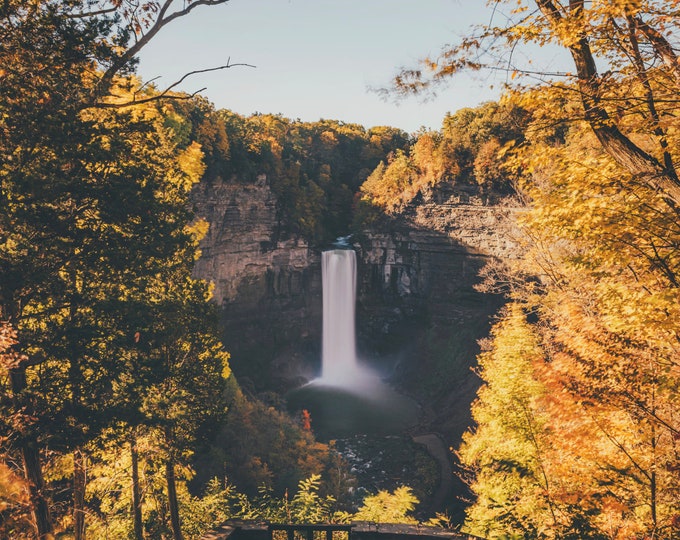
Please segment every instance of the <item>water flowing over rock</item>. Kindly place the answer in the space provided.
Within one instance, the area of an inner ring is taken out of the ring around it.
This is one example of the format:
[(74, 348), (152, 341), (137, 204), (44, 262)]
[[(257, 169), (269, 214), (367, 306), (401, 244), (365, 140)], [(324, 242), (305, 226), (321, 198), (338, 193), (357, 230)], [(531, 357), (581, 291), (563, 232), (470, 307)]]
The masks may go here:
[(385, 435), (402, 433), (417, 422), (418, 407), (413, 401), (401, 395), (383, 381), (379, 375), (357, 361), (355, 333), (356, 273), (356, 253), (343, 244), (345, 249), (326, 250), (322, 254), (323, 312), (322, 358), (321, 377), (286, 395), (291, 411), (309, 410), (314, 421), (316, 435), (324, 439), (334, 439), (362, 434), (378, 434)]
[(358, 367), (356, 355), (355, 324), (356, 280), (356, 253), (350, 249), (326, 250), (322, 254), (323, 314), (322, 361), (321, 378), (328, 383), (347, 386), (353, 383), (358, 373)]

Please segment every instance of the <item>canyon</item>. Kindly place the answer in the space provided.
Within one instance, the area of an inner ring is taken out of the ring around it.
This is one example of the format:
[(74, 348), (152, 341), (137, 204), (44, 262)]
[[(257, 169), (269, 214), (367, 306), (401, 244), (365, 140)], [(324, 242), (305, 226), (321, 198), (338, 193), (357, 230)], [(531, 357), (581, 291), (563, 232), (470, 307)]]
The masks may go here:
[[(443, 512), (461, 522), (468, 495), (466, 486), (456, 475), (455, 450), (472, 423), (470, 408), (481, 382), (474, 370), (479, 349), (504, 301), (502, 295), (479, 291), (482, 270), (489, 264), (508, 264), (522, 253), (522, 240), (515, 218), (522, 208), (512, 197), (481, 195), (478, 185), (442, 185), (421, 194), (397, 215), (384, 215), (370, 226), (356, 231), (349, 240), (357, 256), (356, 344), (359, 361), (380, 374), (389, 385), (418, 405), (417, 422), (404, 431), (390, 436), (390, 421), (385, 417), (382, 434), (368, 432), (334, 442), (366, 493), (408, 485), (418, 492), (425, 516)], [(280, 216), (279, 205), (265, 174), (259, 174), (254, 182), (216, 180), (200, 183), (192, 193), (197, 214), (211, 225), (201, 244), (201, 256), (195, 267), (195, 275), (213, 283), (213, 299), (221, 308), (222, 341), (231, 355), (230, 365), (245, 393), (277, 409), (296, 406), (295, 400), (287, 402), (285, 397), (321, 374), (322, 314), (321, 253), (330, 245), (313, 245), (298, 236), (288, 234)], [(316, 429), (314, 412), (310, 424), (320, 436), (323, 428)], [(423, 451), (430, 455), (429, 463), (424, 463)]]
[[(414, 398), (423, 407), (419, 431), (440, 433), (446, 445), (456, 447), (470, 422), (469, 407), (480, 382), (472, 370), (479, 347), (478, 341), (487, 335), (493, 316), (503, 304), (502, 296), (477, 291), (481, 269), (490, 261), (507, 262), (521, 254), (520, 234), (515, 224), (515, 216), (522, 208), (511, 198), (481, 196), (477, 186), (445, 186), (421, 195), (396, 217), (387, 217), (376, 226), (356, 233), (351, 240), (358, 259), (357, 324), (357, 345), (360, 358), (385, 375), (397, 388)], [(232, 367), (244, 389), (256, 395), (275, 393), (280, 395), (319, 375), (322, 322), (321, 278), (321, 252), (326, 246), (311, 245), (303, 239), (283, 233), (276, 200), (263, 173), (252, 183), (216, 180), (199, 184), (192, 194), (198, 215), (211, 224), (201, 244), (201, 256), (195, 267), (195, 275), (214, 283), (213, 299), (221, 308), (224, 346), (230, 351)]]

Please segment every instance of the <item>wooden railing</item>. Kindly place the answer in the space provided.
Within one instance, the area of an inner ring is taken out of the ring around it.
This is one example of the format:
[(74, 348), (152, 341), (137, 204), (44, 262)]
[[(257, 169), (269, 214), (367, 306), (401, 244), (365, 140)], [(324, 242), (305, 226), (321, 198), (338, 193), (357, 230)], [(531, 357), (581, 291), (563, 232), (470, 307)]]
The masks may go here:
[[(344, 524), (268, 524), (269, 540), (351, 540), (351, 530), (354, 525)], [(285, 539), (281, 538), (282, 535), (275, 535), (277, 531), (285, 532)]]

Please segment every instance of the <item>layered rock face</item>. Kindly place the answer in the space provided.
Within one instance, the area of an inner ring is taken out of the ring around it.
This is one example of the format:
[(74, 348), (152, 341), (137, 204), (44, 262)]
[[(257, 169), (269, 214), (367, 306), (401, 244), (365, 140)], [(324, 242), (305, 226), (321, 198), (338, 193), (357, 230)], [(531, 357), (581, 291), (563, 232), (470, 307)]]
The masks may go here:
[(422, 428), (440, 432), (449, 446), (457, 447), (463, 433), (470, 424), (469, 407), (481, 382), (472, 370), (479, 352), (479, 340), (487, 336), (494, 315), (505, 301), (501, 296), (479, 292), (476, 286), (481, 282), (480, 271), (489, 261), (508, 261), (520, 255), (519, 232), (515, 224), (515, 216), (520, 209), (509, 199), (497, 201), (493, 206), (482, 205), (480, 199), (464, 192), (453, 194), (442, 202), (432, 200), (415, 204), (403, 214), (397, 231), (368, 233), (362, 248), (360, 323), (362, 341), (372, 355), (384, 358), (384, 363), (393, 366), (393, 381), (423, 404)]
[[(356, 240), (359, 283), (357, 318), (359, 355), (392, 374), (396, 383), (433, 407), (429, 420), (450, 433), (452, 440), (458, 438), (468, 421), (464, 414), (454, 421), (446, 419), (447, 410), (473, 398), (478, 383), (469, 369), (478, 351), (477, 341), (488, 332), (489, 318), (503, 302), (500, 298), (475, 291), (480, 269), (491, 259), (510, 259), (519, 253), (513, 217), (517, 209), (507, 202), (487, 207), (476, 194), (462, 191), (414, 204), (397, 219), (390, 221), (389, 230), (369, 231)], [(320, 361), (322, 299), (321, 294), (320, 253), (299, 239), (281, 239), (275, 199), (262, 175), (254, 185), (222, 182), (199, 186), (194, 195), (198, 213), (210, 222), (210, 230), (202, 244), (202, 256), (196, 267), (196, 275), (215, 283), (214, 297), (223, 310), (224, 342), (232, 354), (232, 365), (243, 384), (252, 384), (255, 391), (284, 391), (317, 373)], [(440, 388), (418, 383), (442, 376), (452, 378)], [(442, 367), (453, 363), (460, 372), (435, 373)], [(456, 356), (446, 365), (449, 355)]]
[(411, 310), (419, 308), (432, 317), (452, 321), (465, 318), (466, 298), (475, 294), (474, 286), (479, 282), (479, 271), (490, 259), (507, 260), (520, 256), (519, 234), (513, 218), (519, 209), (508, 201), (492, 206), (449, 200), (444, 203), (427, 202), (415, 205), (404, 214), (397, 228), (388, 232), (368, 231), (362, 247), (361, 259), (365, 268), (361, 290), (364, 295), (381, 295), (394, 301), (401, 299), (406, 307)]
[(193, 194), (199, 215), (210, 223), (210, 228), (201, 245), (202, 255), (195, 268), (196, 275), (214, 282), (214, 300), (222, 306), (234, 303), (246, 304), (250, 301), (257, 302), (265, 292), (277, 295), (289, 293), (293, 295), (302, 293), (301, 279), (304, 272), (315, 260), (306, 243), (298, 239), (280, 240), (275, 198), (268, 186), (265, 175), (260, 175), (255, 184), (245, 184), (216, 181), (210, 184), (200, 184)]
[[(299, 375), (305, 376), (305, 366), (298, 360), (307, 343), (312, 350), (321, 327), (321, 295), (320, 258), (302, 239), (281, 238), (276, 199), (268, 186), (266, 176), (261, 175), (254, 184), (218, 181), (200, 184), (192, 195), (199, 215), (210, 223), (210, 229), (201, 244), (202, 255), (195, 267), (195, 275), (214, 283), (213, 297), (223, 310), (223, 341), (231, 354), (234, 369), (242, 374), (242, 384), (248, 384), (248, 379), (255, 381), (253, 374), (260, 372), (257, 391), (272, 385), (271, 373), (274, 378), (293, 379)], [(287, 354), (288, 362), (277, 362), (278, 358)], [(290, 350), (291, 344), (296, 344), (295, 351)]]

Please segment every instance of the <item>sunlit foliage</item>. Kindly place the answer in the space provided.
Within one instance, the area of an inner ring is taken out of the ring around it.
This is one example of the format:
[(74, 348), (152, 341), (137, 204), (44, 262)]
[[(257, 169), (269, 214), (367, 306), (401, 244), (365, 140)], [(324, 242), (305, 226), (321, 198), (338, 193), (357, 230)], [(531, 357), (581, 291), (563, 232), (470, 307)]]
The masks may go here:
[[(229, 159), (223, 158), (222, 178), (242, 182), (253, 181), (258, 174), (266, 174), (268, 183), (277, 197), (281, 221), (281, 233), (299, 235), (314, 243), (330, 240), (347, 233), (351, 221), (354, 194), (370, 173), (389, 153), (399, 151), (407, 146), (409, 136), (396, 128), (378, 127), (367, 129), (358, 125), (329, 120), (306, 122), (290, 120), (278, 115), (254, 115), (246, 118), (222, 109), (219, 113), (230, 141)], [(208, 173), (206, 182), (214, 178)]]
[[(678, 178), (678, 96), (680, 73), (677, 51), (679, 7), (676, 1), (600, 2), (540, 0), (491, 1), (495, 15), (434, 57), (422, 60), (420, 68), (404, 71), (394, 80), (397, 93), (423, 92), (465, 69), (507, 70), (510, 92), (505, 99), (531, 114), (523, 142), (516, 139), (503, 143), (491, 134), (484, 136), (473, 166), (483, 183), (503, 175), (511, 180), (529, 206), (522, 220), (527, 255), (504, 274), (489, 270), (497, 288), (505, 289), (514, 304), (500, 317), (488, 349), (480, 358), (485, 385), (473, 410), (479, 425), (467, 438), (460, 455), (475, 474), (471, 482), (477, 497), (467, 516), (470, 529), (496, 537), (597, 538), (676, 538), (680, 521), (678, 502), (678, 341), (679, 183)], [(515, 63), (523, 45), (564, 48), (574, 70), (541, 73), (540, 66)], [(503, 469), (505, 440), (529, 440), (533, 446), (512, 457), (522, 468)], [(534, 427), (512, 421), (518, 408), (505, 401), (525, 389), (524, 407)], [(506, 340), (511, 327), (533, 338), (531, 350), (524, 349), (525, 340)], [(519, 368), (526, 379), (521, 386), (508, 387)], [(499, 406), (495, 417), (486, 413)]]
[[(577, 115), (585, 120), (596, 137), (598, 145), (623, 169), (654, 189), (661, 189), (676, 205), (680, 200), (680, 184), (673, 155), (674, 147), (669, 140), (675, 130), (669, 125), (667, 114), (674, 116), (678, 106), (678, 86), (680, 82), (680, 60), (677, 53), (680, 10), (676, 0), (642, 0), (631, 2), (618, 2), (571, 0), (492, 0), (487, 3), (493, 7), (493, 17), (473, 28), (457, 42), (444, 46), (438, 56), (423, 59), (418, 67), (402, 71), (394, 80), (394, 90), (401, 94), (419, 93), (431, 90), (462, 71), (486, 69), (507, 71), (506, 85), (518, 90), (541, 87), (561, 95), (553, 107), (562, 99), (574, 98), (581, 103)], [(563, 50), (573, 69), (556, 72), (533, 61), (532, 47), (550, 47)], [(633, 134), (642, 134), (642, 140)]]
[[(628, 174), (597, 142), (587, 123), (574, 123), (557, 137), (544, 121), (555, 113), (541, 108), (545, 102), (538, 100), (536, 122), (530, 129), (529, 143), (515, 150), (505, 163), (520, 177), (519, 187), (530, 203), (520, 222), (526, 235), (526, 254), (506, 279), (514, 305), (503, 316), (493, 332), (490, 351), (479, 358), (485, 385), (473, 410), (479, 427), (468, 435), (460, 457), (476, 472), (471, 484), (478, 498), (469, 511), (467, 524), (472, 530), (502, 537), (498, 522), (522, 535), (556, 538), (628, 538), (638, 536), (673, 538), (678, 528), (678, 413), (680, 300), (677, 284), (680, 255), (680, 230), (676, 211), (662, 193), (650, 189), (645, 182)], [(536, 500), (521, 504), (533, 492), (520, 484), (507, 484), (508, 471), (493, 464), (503, 461), (504, 442), (519, 437), (531, 442), (533, 453), (515, 443), (516, 455), (526, 461), (516, 478), (533, 483)], [(524, 378), (526, 419), (535, 418), (531, 431), (511, 419), (519, 408), (502, 404), (517, 392), (498, 385), (515, 381), (517, 372)], [(518, 328), (533, 339), (532, 351), (524, 350), (518, 337), (507, 339), (508, 328)]]
[[(364, 204), (370, 204), (390, 213), (397, 213), (403, 210), (419, 196), (429, 197), (435, 188), (452, 188), (478, 185), (482, 194), (487, 197), (491, 194), (509, 195), (513, 190), (513, 184), (507, 171), (501, 172), (501, 161), (498, 156), (502, 145), (509, 141), (522, 143), (528, 116), (520, 107), (487, 103), (475, 109), (463, 109), (444, 118), (441, 132), (421, 132), (406, 151), (398, 151), (391, 154), (374, 169), (360, 188), (361, 200)], [(354, 221), (370, 224), (370, 212), (366, 216)]]
[(416, 523), (417, 521), (412, 515), (418, 500), (413, 494), (410, 488), (406, 486), (402, 486), (397, 488), (391, 493), (387, 491), (380, 491), (376, 494), (367, 496), (364, 500), (362, 505), (353, 517), (354, 520), (381, 523)]
[[(186, 462), (186, 448), (195, 442), (197, 429), (226, 411), (218, 392), (228, 371), (227, 358), (216, 336), (214, 309), (209, 303), (209, 286), (191, 277), (201, 229), (189, 207), (189, 191), (204, 173), (203, 152), (198, 143), (177, 137), (151, 92), (131, 76), (135, 54), (172, 11), (154, 11), (152, 2), (144, 4), (142, 21), (127, 2), (44, 2), (9, 1), (1, 4), (0, 103), (0, 317), (16, 328), (11, 363), (3, 362), (0, 436), (12, 466), (20, 463), (25, 475), (35, 536), (46, 537), (62, 531), (82, 539), (87, 526), (87, 466), (92, 446), (115, 426), (118, 442), (124, 445), (133, 429), (140, 426), (162, 432), (165, 471), (172, 535), (180, 535), (174, 470)], [(208, 392), (214, 396), (211, 408), (202, 406)], [(140, 519), (136, 519), (135, 536), (140, 537)]]

